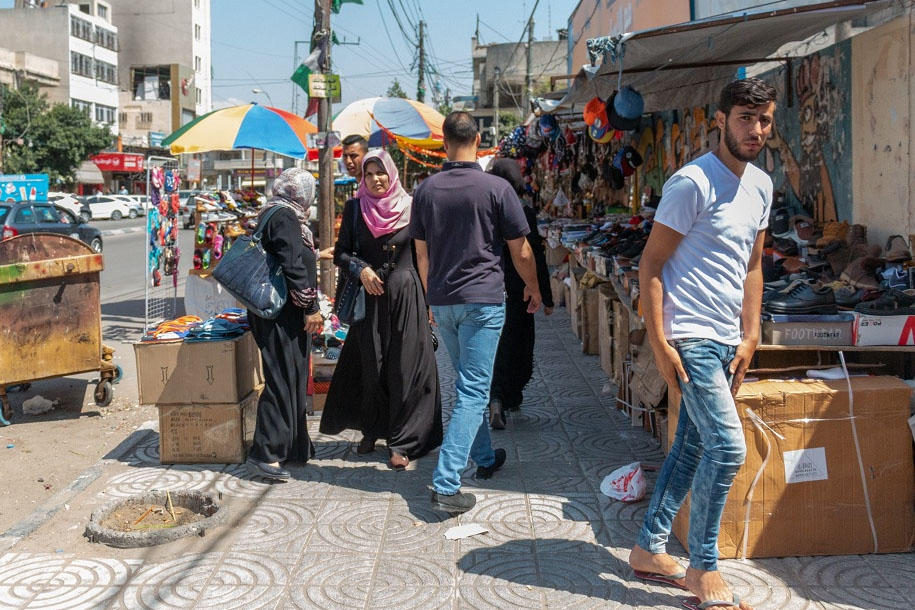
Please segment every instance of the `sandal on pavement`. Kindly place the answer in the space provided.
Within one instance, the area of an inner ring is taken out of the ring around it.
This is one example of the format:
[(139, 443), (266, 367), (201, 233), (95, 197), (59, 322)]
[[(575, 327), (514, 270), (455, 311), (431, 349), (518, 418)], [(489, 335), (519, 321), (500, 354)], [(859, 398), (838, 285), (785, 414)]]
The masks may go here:
[(740, 598), (738, 595), (734, 594), (731, 601), (721, 600), (709, 600), (704, 602), (700, 602), (699, 598), (694, 596), (686, 599), (682, 603), (683, 606), (691, 610), (706, 610), (717, 607), (726, 608), (741, 608), (740, 603)]
[(410, 461), (408, 457), (399, 453), (395, 451), (391, 450), (388, 464), (392, 470), (399, 471), (403, 471), (409, 465)]
[(667, 575), (651, 572), (645, 572), (638, 570), (633, 570), (635, 577), (641, 580), (654, 582), (669, 585), (683, 590), (687, 590), (687, 588), (675, 581), (683, 579), (686, 577), (686, 570), (675, 574)]

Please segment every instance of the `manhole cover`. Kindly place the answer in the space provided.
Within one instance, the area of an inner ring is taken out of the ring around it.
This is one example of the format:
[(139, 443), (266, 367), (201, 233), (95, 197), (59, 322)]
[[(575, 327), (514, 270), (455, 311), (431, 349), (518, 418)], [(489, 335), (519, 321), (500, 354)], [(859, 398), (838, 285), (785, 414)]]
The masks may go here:
[(120, 548), (132, 548), (159, 545), (192, 535), (204, 536), (208, 530), (223, 524), (227, 518), (227, 510), (212, 494), (196, 491), (151, 491), (107, 504), (93, 511), (84, 534), (92, 542), (97, 542)]

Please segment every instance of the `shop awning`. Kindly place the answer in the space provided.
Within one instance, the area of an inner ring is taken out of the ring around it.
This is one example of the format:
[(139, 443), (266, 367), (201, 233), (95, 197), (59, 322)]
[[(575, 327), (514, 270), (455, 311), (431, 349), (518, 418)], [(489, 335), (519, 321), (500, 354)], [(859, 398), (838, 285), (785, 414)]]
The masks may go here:
[(644, 96), (646, 113), (705, 104), (716, 99), (720, 90), (734, 75), (739, 66), (748, 66), (764, 61), (785, 44), (805, 40), (830, 26), (869, 15), (892, 6), (892, 0), (837, 0), (807, 6), (772, 11), (746, 12), (614, 36), (588, 40), (589, 52), (594, 51), (600, 63), (596, 66), (584, 66), (576, 76), (566, 96), (557, 103), (542, 104), (543, 111), (549, 112), (586, 103), (596, 95), (606, 100), (618, 87), (620, 66), (622, 66), (622, 84), (630, 84)]
[(77, 169), (75, 179), (77, 183), (88, 184), (103, 184), (105, 181), (101, 172), (97, 166), (91, 161), (86, 160)]

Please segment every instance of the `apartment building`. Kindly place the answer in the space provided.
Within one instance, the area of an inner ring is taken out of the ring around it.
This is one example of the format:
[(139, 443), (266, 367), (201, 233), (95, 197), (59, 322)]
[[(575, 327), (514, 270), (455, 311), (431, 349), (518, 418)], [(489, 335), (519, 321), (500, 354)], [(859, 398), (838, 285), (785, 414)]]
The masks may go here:
[(37, 56), (58, 62), (58, 83), (38, 81), (52, 102), (63, 103), (85, 110), (96, 123), (108, 125), (115, 135), (118, 131), (117, 118), (119, 101), (118, 84), (118, 31), (111, 21), (112, 9), (109, 3), (96, 0), (53, 4), (32, 0), (17, 0), (13, 9), (0, 10), (0, 38), (4, 47), (16, 53)]

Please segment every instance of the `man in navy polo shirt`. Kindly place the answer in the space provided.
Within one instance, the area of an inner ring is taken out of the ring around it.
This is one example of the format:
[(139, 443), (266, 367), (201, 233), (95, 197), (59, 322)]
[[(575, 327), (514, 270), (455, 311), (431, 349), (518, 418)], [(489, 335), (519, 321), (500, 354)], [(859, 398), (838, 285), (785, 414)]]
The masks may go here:
[(505, 463), (505, 449), (493, 450), (484, 413), (488, 404), (494, 360), (504, 320), (504, 279), (500, 260), (506, 243), (515, 266), (525, 283), (524, 296), (531, 314), (539, 309), (541, 300), (532, 250), (525, 239), (529, 226), (519, 199), (509, 183), (501, 178), (485, 173), (476, 161), (480, 138), (474, 118), (466, 112), (451, 112), (443, 123), (444, 147), (449, 161), (443, 165), (443, 171), (423, 181), (414, 194), (410, 233), (415, 242), (418, 267), (434, 320), (457, 373), (456, 400), (433, 476), (432, 506), (453, 513), (463, 513), (475, 505), (475, 496), (461, 492), (461, 474), (470, 457), (477, 465), (476, 478), (488, 479)]

